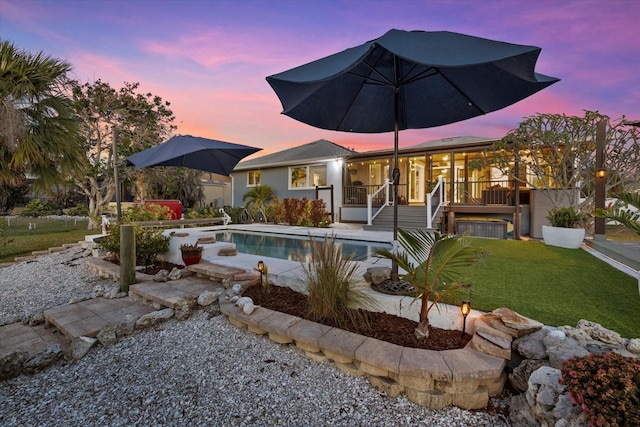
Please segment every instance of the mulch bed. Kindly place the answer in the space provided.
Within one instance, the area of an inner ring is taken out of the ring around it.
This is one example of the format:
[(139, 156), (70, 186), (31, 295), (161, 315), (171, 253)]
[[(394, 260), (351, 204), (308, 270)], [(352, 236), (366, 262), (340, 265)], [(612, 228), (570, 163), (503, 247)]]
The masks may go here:
[(445, 350), (462, 348), (471, 340), (472, 336), (468, 334), (462, 335), (460, 331), (442, 329), (430, 326), (428, 339), (418, 339), (414, 334), (417, 322), (390, 314), (377, 312), (364, 312), (372, 328), (369, 329), (362, 325), (338, 326), (329, 319), (316, 319), (312, 317), (305, 296), (286, 287), (276, 286), (271, 286), (267, 289), (260, 286), (253, 286), (244, 291), (243, 296), (251, 297), (255, 304), (272, 310), (278, 311), (320, 323), (350, 331), (359, 334), (406, 347), (434, 350)]

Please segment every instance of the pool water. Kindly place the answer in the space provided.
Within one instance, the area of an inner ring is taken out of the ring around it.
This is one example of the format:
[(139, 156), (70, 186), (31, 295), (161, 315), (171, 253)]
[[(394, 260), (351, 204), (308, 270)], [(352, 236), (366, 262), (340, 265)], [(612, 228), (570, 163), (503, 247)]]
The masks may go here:
[[(309, 236), (298, 236), (269, 233), (257, 233), (242, 231), (227, 230), (216, 232), (216, 240), (235, 244), (238, 252), (293, 261), (304, 262), (311, 262), (311, 242)], [(358, 241), (335, 238), (336, 242), (342, 249), (344, 256), (352, 255), (355, 261), (363, 261), (374, 256), (377, 249), (382, 248), (392, 249), (392, 244), (380, 242)], [(323, 242), (324, 237), (313, 237), (317, 241)]]

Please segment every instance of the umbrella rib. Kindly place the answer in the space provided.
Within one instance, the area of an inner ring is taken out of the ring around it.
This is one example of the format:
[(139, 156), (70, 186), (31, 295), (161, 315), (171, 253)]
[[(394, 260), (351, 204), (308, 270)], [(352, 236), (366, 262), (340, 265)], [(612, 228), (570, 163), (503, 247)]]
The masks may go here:
[(434, 68), (435, 72), (444, 78), (456, 91), (468, 101), (469, 106), (471, 106), (477, 109), (482, 114), (486, 114), (486, 112), (476, 105), (476, 104), (472, 99), (468, 97), (466, 93), (461, 90), (457, 85), (438, 69)]

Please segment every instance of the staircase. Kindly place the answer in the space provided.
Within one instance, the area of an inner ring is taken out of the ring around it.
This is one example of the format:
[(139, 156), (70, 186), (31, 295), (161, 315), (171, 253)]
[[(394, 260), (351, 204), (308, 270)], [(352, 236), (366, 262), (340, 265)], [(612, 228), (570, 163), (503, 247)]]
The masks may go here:
[[(404, 229), (420, 229), (427, 230), (426, 226), (427, 222), (427, 206), (418, 206), (398, 205), (398, 227)], [(363, 229), (367, 230), (384, 231), (393, 231), (394, 206), (386, 206), (372, 222), (372, 225), (364, 225)], [(441, 212), (432, 223), (435, 227), (440, 223)], [(431, 230), (437, 229), (433, 227)]]

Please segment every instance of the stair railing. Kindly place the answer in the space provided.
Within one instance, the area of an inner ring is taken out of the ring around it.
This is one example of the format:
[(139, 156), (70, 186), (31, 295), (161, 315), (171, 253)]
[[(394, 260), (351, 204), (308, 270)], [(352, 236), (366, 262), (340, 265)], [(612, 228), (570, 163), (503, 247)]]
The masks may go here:
[[(389, 206), (390, 194), (390, 183), (389, 179), (385, 179), (385, 183), (377, 190), (373, 193), (367, 195), (367, 225), (372, 225), (373, 219), (385, 208), (383, 207)], [(376, 195), (385, 189), (385, 201), (379, 209), (373, 214), (373, 199)]]
[[(431, 229), (434, 221), (438, 214), (441, 207), (446, 204), (446, 193), (444, 190), (445, 186), (445, 182), (443, 178), (439, 177), (437, 183), (431, 192), (427, 193), (427, 228)], [(435, 204), (435, 211), (433, 208)]]

